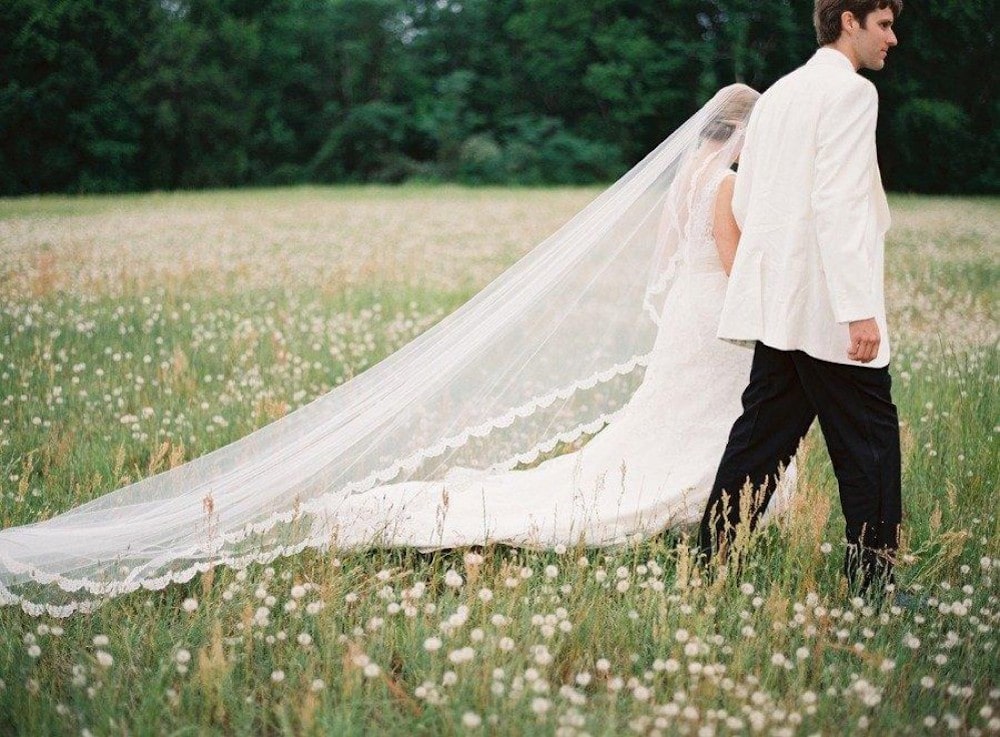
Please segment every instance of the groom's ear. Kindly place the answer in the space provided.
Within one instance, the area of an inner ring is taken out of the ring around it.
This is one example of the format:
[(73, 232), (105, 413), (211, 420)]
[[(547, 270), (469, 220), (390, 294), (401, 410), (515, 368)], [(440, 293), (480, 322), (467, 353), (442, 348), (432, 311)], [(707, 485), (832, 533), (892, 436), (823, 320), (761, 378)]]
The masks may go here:
[(864, 26), (863, 21), (858, 18), (852, 11), (843, 11), (840, 16), (841, 24), (841, 36), (845, 33), (853, 33), (860, 27)]

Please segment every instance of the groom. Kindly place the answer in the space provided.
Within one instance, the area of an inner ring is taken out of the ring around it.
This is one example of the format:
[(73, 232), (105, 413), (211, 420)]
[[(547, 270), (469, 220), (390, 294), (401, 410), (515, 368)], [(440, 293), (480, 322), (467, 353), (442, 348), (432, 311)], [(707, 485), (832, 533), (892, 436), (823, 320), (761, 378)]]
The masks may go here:
[(803, 66), (776, 82), (758, 101), (749, 122), (731, 207), (742, 232), (718, 332), (720, 338), (757, 341), (748, 385), (742, 397), (743, 413), (733, 426), (700, 527), (699, 549), (705, 563), (716, 553), (724, 556), (734, 539), (742, 504), (750, 501), (750, 526), (753, 530), (773, 492), (779, 466), (787, 464), (814, 419), (818, 418), (833, 464), (846, 523), (847, 553), (843, 570), (853, 588), (862, 592), (890, 584), (901, 519), (900, 445), (897, 412), (890, 395), (889, 355), (883, 292), (883, 247), (890, 219), (876, 160), (875, 135), (878, 102), (876, 88), (856, 71), (883, 69), (888, 51), (898, 43), (892, 25), (902, 8), (902, 0), (816, 0), (814, 18), (820, 50)]

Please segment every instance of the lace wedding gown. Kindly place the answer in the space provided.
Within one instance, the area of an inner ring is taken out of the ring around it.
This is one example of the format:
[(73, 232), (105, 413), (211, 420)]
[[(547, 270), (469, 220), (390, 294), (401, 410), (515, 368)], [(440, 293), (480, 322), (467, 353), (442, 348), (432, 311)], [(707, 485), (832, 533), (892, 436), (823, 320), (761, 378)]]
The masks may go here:
[[(662, 311), (672, 319), (662, 321), (641, 385), (614, 421), (579, 450), (544, 461), (534, 468), (492, 473), (454, 467), (442, 480), (390, 484), (333, 501), (317, 515), (316, 529), (331, 535), (337, 547), (412, 546), (423, 550), (498, 542), (525, 547), (544, 547), (581, 542), (590, 546), (614, 545), (700, 520), (731, 427), (741, 410), (740, 396), (748, 381), (753, 350), (715, 337), (727, 282), (712, 234), (714, 201), (721, 181), (734, 173), (728, 170), (714, 171), (692, 204), (686, 235), (674, 257), (675, 277)], [(787, 509), (795, 482), (794, 463), (785, 474), (765, 514), (765, 520)]]
[[(752, 350), (714, 337), (727, 283), (711, 233), (714, 200), (742, 145), (743, 131), (759, 93), (737, 83), (725, 87), (620, 179), (453, 313), (388, 357), (299, 409), (219, 449), (45, 519), (0, 530), (0, 605), (19, 605), (26, 613), (67, 616), (139, 589), (162, 589), (220, 565), (237, 569), (314, 549), (405, 545), (425, 549), (499, 542), (528, 547), (619, 544), (699, 520), (749, 375)], [(768, 507), (770, 516), (786, 507), (795, 482), (793, 464)], [(582, 448), (523, 470), (542, 454), (596, 432)]]

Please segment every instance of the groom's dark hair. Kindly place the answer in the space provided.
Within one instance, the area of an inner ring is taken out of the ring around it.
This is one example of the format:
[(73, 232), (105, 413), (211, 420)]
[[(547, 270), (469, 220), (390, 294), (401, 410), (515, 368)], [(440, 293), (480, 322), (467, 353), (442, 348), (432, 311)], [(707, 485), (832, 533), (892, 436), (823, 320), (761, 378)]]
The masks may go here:
[(813, 20), (818, 43), (822, 46), (836, 42), (842, 32), (841, 16), (844, 11), (852, 12), (864, 28), (868, 14), (876, 10), (890, 8), (895, 19), (902, 13), (903, 0), (815, 0)]

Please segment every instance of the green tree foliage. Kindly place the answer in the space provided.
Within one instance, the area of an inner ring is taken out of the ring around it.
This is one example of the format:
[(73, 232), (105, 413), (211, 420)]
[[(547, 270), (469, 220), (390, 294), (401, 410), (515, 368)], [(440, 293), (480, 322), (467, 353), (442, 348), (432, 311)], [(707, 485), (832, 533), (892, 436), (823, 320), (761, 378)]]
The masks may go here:
[[(307, 182), (392, 182), (415, 178), (483, 183), (558, 183), (610, 181), (649, 151), (721, 86), (739, 80), (762, 90), (809, 57), (815, 47), (810, 2), (787, 0), (325, 0), (7, 0), (0, 21), (0, 194), (190, 188)], [(909, 2), (897, 26), (901, 41), (885, 72), (873, 76), (882, 94), (879, 136), (883, 177), (891, 188), (931, 192), (995, 192), (1000, 190), (1000, 123), (995, 91), (995, 0)]]

